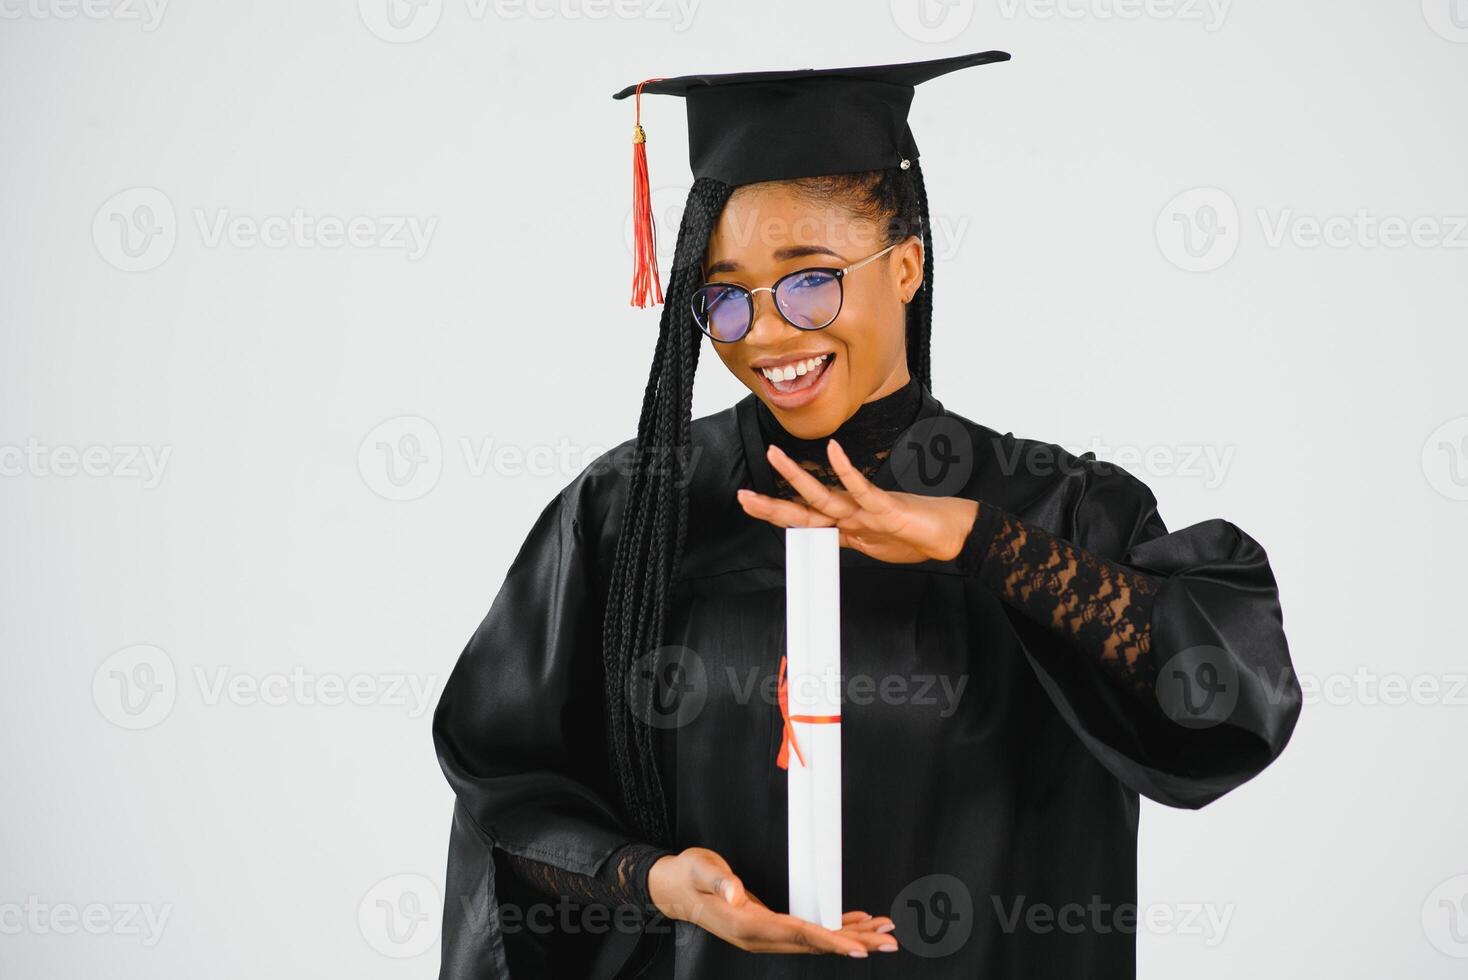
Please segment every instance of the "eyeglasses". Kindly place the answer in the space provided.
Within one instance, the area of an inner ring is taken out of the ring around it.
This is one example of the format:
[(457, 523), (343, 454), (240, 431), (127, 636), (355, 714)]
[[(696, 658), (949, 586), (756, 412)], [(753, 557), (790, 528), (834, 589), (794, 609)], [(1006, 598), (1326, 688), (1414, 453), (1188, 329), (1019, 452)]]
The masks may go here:
[(754, 317), (754, 293), (771, 292), (777, 311), (786, 322), (801, 330), (820, 330), (833, 323), (842, 308), (844, 277), (891, 251), (899, 243), (895, 243), (844, 268), (807, 268), (784, 275), (770, 287), (747, 288), (733, 283), (707, 283), (695, 291), (692, 300), (693, 317), (700, 329), (716, 342), (731, 343), (742, 339), (750, 330)]

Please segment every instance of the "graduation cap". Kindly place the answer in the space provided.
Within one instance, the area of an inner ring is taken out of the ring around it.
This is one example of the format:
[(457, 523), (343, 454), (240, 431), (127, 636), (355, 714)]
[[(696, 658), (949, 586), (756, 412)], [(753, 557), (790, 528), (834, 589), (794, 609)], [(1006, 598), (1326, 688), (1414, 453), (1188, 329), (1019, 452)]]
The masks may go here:
[(906, 118), (917, 84), (959, 69), (1009, 60), (1008, 52), (989, 51), (924, 61), (861, 67), (746, 72), (649, 79), (616, 92), (615, 100), (635, 96), (634, 161), (634, 271), (632, 305), (646, 307), (652, 293), (659, 304), (663, 299), (656, 266), (656, 247), (645, 152), (646, 135), (640, 123), (640, 100), (642, 93), (685, 97), (690, 160), (694, 177), (711, 177), (736, 186), (753, 182), (907, 167), (919, 154)]

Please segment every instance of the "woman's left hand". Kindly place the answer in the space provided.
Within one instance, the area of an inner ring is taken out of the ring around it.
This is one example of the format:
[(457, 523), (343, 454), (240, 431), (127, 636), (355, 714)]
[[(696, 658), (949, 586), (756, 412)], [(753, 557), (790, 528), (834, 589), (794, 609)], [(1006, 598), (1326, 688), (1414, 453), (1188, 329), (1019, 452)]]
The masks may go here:
[(912, 563), (930, 559), (951, 560), (959, 553), (977, 516), (977, 502), (963, 498), (926, 496), (885, 490), (872, 484), (850, 461), (835, 439), (828, 441), (828, 457), (845, 490), (826, 487), (773, 444), (767, 450), (767, 459), (804, 498), (805, 503), (769, 496), (741, 488), (736, 494), (746, 513), (780, 527), (838, 527), (840, 546), (850, 547), (879, 560), (894, 563)]

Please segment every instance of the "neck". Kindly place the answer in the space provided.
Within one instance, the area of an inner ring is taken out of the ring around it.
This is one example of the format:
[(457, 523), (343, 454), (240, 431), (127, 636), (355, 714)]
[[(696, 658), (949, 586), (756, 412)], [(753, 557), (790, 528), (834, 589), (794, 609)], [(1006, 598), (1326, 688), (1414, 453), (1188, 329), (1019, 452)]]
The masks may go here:
[(909, 372), (905, 357), (898, 362), (890, 376), (879, 385), (875, 391), (862, 404), (867, 404), (892, 394), (910, 385), (912, 378)]
[[(898, 436), (913, 423), (921, 406), (921, 384), (903, 370), (904, 382), (884, 393), (880, 390), (865, 402), (829, 436), (804, 440), (786, 431), (763, 402), (756, 398), (756, 412), (765, 441), (777, 445), (793, 459), (827, 485), (839, 486), (840, 482), (829, 469), (827, 439), (835, 439), (857, 467), (871, 477), (885, 460)], [(783, 493), (791, 490), (785, 480), (776, 474)]]

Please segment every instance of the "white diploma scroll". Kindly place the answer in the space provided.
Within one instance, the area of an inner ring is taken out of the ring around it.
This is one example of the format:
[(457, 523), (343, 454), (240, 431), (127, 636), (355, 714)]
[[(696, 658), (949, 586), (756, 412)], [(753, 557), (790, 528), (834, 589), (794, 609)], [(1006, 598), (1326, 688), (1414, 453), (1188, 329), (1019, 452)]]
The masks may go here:
[(840, 687), (839, 530), (833, 527), (786, 529), (787, 687), (788, 710), (795, 742), (788, 751), (789, 913), (835, 931), (842, 926), (842, 839)]

